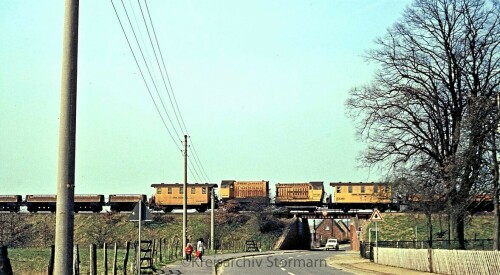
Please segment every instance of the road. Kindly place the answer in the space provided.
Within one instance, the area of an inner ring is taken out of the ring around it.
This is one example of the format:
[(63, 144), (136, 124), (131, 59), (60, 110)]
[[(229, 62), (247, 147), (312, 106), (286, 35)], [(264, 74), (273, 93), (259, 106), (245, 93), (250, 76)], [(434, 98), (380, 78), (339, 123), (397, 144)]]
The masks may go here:
[(283, 275), (297, 275), (320, 274), (336, 274), (341, 275), (348, 274), (352, 274), (327, 265), (327, 258), (339, 253), (344, 253), (341, 251), (305, 251), (291, 253), (240, 258), (222, 263), (222, 267), (219, 272), (219, 274), (226, 275), (238, 275), (243, 274), (268, 275), (272, 274)]

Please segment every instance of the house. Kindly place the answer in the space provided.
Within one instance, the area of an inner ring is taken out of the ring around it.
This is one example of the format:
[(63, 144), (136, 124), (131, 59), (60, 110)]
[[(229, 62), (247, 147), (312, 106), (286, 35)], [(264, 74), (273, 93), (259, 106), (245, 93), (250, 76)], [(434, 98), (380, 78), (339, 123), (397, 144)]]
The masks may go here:
[(346, 225), (341, 221), (338, 222), (333, 219), (323, 219), (312, 233), (313, 233), (313, 241), (315, 244), (315, 246), (324, 246), (328, 238), (333, 238), (337, 239), (340, 243), (349, 241), (349, 231)]

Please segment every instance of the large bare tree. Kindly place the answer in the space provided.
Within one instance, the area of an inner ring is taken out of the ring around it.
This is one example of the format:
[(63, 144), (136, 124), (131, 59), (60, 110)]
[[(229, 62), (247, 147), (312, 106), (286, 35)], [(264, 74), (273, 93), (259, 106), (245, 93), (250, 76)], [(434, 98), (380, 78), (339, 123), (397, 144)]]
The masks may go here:
[(435, 177), (425, 182), (441, 188), (449, 207), (453, 230), (453, 237), (459, 240), (461, 248), (465, 248), (464, 231), (464, 219), (467, 208), (478, 191), (485, 173), (485, 156), (488, 150), (486, 137), (497, 128), (492, 126), (490, 115), (496, 108), (494, 102), (500, 81), (499, 54), (500, 32), (499, 4), (497, 0), (416, 0), (405, 10), (401, 19), (388, 29), (386, 35), (376, 40), (377, 47), (367, 53), (367, 59), (380, 66), (371, 84), (353, 88), (347, 103), (351, 115), (358, 123), (358, 135), (369, 145), (361, 158), (366, 165), (380, 165), (393, 172), (399, 169), (421, 171), (423, 166), (433, 170)]

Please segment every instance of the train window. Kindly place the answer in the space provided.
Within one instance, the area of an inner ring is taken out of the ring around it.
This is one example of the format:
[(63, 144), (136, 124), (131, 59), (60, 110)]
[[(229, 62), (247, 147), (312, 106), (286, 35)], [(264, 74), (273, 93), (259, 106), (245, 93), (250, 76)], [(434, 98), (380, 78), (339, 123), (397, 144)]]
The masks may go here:
[(365, 193), (365, 186), (361, 186), (361, 193)]
[(158, 188), (157, 190), (157, 194), (161, 194), (161, 188)]
[(380, 188), (380, 192), (384, 193), (382, 192), (384, 192), (384, 187), (382, 185)]
[(168, 190), (168, 194), (172, 194), (172, 187), (168, 187), (167, 192)]
[(191, 189), (191, 194), (196, 194), (196, 189), (197, 188), (193, 187)]
[(180, 187), (179, 190), (179, 194), (183, 194), (184, 192), (183, 191), (183, 187)]
[(348, 192), (351, 193), (353, 192), (353, 187), (352, 186), (348, 186)]
[(202, 194), (206, 194), (206, 187), (203, 187), (202, 190)]
[(337, 189), (337, 193), (341, 193), (341, 188), (342, 190), (341, 186), (337, 186), (336, 191)]
[(378, 193), (379, 192), (378, 187), (378, 185), (374, 185), (374, 193)]

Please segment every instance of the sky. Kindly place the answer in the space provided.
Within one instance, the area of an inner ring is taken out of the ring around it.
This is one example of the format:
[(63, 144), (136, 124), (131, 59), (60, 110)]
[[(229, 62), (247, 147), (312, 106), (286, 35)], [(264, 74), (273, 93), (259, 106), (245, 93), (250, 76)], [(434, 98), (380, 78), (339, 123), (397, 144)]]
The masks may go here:
[[(375, 47), (374, 40), (384, 35), (389, 27), (398, 20), (410, 0), (332, 0), (318, 1), (258, 0), (249, 1), (219, 0), (190, 1), (180, 0), (148, 0), (147, 4), (178, 106), (192, 143), (205, 173), (191, 171), (188, 181), (219, 183), (223, 180), (269, 180), (272, 186), (276, 183), (323, 181), (330, 192), (329, 182), (346, 181), (376, 181), (382, 179), (384, 172), (362, 167), (357, 157), (366, 145), (356, 138), (354, 125), (346, 115), (345, 102), (351, 88), (369, 83), (377, 66), (366, 62), (363, 56), (365, 51)], [(171, 139), (142, 79), (110, 1), (100, 0), (80, 0), (75, 194), (152, 194), (151, 183), (184, 182), (184, 169), (181, 148), (182, 130)], [(59, 115), (64, 7), (64, 1), (0, 1), (0, 194), (55, 194), (57, 189)], [(160, 76), (149, 42), (137, 1), (123, 0), (157, 85), (166, 110), (177, 124)], [(113, 0), (125, 28), (129, 24), (120, 1)], [(196, 163), (191, 145), (188, 150), (192, 165)], [(133, 46), (135, 41), (129, 27), (125, 29)], [(137, 58), (141, 60), (139, 49), (134, 45)], [(148, 85), (155, 98), (154, 87), (150, 81)]]

